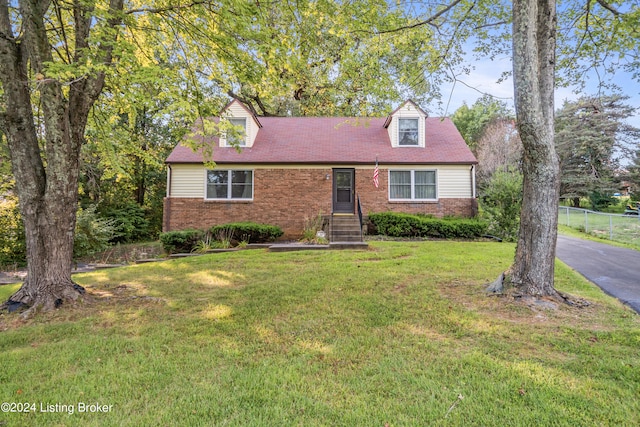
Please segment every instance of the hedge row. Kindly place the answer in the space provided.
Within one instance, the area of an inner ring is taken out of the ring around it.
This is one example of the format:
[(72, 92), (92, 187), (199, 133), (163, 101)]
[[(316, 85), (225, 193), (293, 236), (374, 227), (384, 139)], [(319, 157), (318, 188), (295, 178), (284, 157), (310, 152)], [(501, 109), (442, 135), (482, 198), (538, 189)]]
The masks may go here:
[(166, 253), (191, 253), (200, 241), (215, 240), (227, 240), (231, 242), (235, 242), (260, 243), (273, 241), (282, 236), (283, 232), (280, 227), (276, 226), (247, 222), (233, 223), (215, 226), (207, 231), (193, 229), (161, 233), (160, 240)]
[(160, 234), (160, 238), (164, 251), (169, 254), (176, 253), (191, 253), (198, 242), (205, 239), (206, 232), (199, 230), (190, 229), (188, 230), (174, 231), (162, 233)]
[(210, 234), (215, 237), (222, 234), (231, 240), (238, 241), (243, 241), (249, 243), (257, 243), (270, 242), (275, 240), (283, 235), (283, 231), (280, 227), (271, 225), (260, 224), (249, 222), (240, 222), (236, 223), (233, 223), (215, 226), (210, 229)]
[(446, 238), (476, 238), (485, 234), (487, 229), (487, 224), (481, 220), (464, 218), (447, 218), (439, 219), (431, 217), (392, 212), (385, 212), (381, 213), (373, 213), (368, 216), (369, 220), (374, 227), (377, 234), (386, 235), (392, 237), (423, 237)]

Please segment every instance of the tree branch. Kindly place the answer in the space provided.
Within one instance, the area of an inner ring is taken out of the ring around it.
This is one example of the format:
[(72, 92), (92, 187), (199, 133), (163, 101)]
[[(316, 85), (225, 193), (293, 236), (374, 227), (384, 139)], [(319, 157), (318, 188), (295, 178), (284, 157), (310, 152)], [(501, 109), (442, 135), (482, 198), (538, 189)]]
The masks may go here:
[(20, 1), (20, 11), (22, 15), (25, 28), (25, 42), (27, 46), (26, 52), (28, 52), (31, 66), (35, 73), (43, 73), (45, 62), (51, 62), (53, 58), (50, 48), (44, 21), (46, 9), (44, 5), (48, 6), (49, 2), (45, 2), (39, 3), (34, 0)]
[(435, 14), (424, 20), (414, 24), (404, 26), (389, 30), (385, 30), (374, 32), (374, 34), (384, 34), (398, 32), (409, 29), (412, 29), (429, 24), (431, 24), (437, 19), (448, 12), (463, 0), (454, 0), (452, 3), (445, 7)]
[[(87, 80), (84, 86), (87, 91), (86, 95), (88, 96), (89, 104), (92, 105), (100, 94), (103, 88), (105, 76), (105, 72), (101, 71), (93, 78)], [(122, 23), (121, 15), (123, 8), (124, 0), (110, 0), (109, 7), (110, 16), (107, 21), (107, 27), (114, 30)], [(112, 39), (102, 43), (98, 46), (98, 50), (103, 53), (103, 57), (101, 63), (108, 66), (112, 65), (113, 61), (113, 55), (114, 45), (118, 37), (119, 31), (113, 31)], [(83, 16), (87, 23), (90, 22), (90, 16)], [(88, 42), (88, 31), (85, 43)]]
[(623, 14), (611, 5), (605, 1), (603, 0), (596, 0), (598, 4), (599, 4), (604, 8), (609, 11), (615, 16), (619, 16)]
[(65, 28), (64, 20), (63, 20), (61, 8), (57, 1), (54, 0), (53, 3), (56, 17), (58, 20), (60, 27), (60, 36), (63, 41), (64, 50), (66, 57), (67, 63), (71, 63), (71, 58), (68, 39)]
[(247, 98), (235, 93), (233, 90), (229, 89), (226, 94), (230, 96), (230, 97), (239, 101), (243, 103), (255, 116), (259, 115), (252, 102)]
[(14, 38), (13, 31), (11, 25), (9, 16), (10, 16), (7, 0), (0, 0), (0, 38), (7, 40), (11, 40)]
[(500, 25), (504, 25), (510, 23), (507, 21), (497, 21), (499, 22), (490, 23), (474, 27), (473, 29), (475, 30), (479, 30), (484, 28), (500, 26)]
[(73, 16), (75, 24), (75, 31), (76, 35), (74, 59), (77, 63), (84, 54), (85, 56), (84, 49), (88, 47), (88, 41), (91, 25), (91, 16), (92, 8), (87, 8), (84, 4), (77, 0), (73, 1)]
[(190, 8), (199, 5), (207, 4), (211, 3), (207, 0), (197, 0), (185, 5), (178, 5), (156, 8), (152, 8), (142, 7), (144, 8), (131, 9), (124, 12), (125, 14), (148, 13), (161, 13), (178, 10)]

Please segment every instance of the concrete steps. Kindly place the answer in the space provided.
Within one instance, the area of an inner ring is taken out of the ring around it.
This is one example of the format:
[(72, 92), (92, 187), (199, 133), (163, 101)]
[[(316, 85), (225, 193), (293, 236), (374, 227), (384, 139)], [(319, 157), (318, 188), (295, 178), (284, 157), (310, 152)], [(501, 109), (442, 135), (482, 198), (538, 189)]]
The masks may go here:
[(355, 215), (338, 215), (334, 214), (331, 218), (330, 231), (330, 239), (331, 244), (338, 243), (349, 242), (353, 243), (358, 242), (363, 242), (362, 233), (358, 217)]

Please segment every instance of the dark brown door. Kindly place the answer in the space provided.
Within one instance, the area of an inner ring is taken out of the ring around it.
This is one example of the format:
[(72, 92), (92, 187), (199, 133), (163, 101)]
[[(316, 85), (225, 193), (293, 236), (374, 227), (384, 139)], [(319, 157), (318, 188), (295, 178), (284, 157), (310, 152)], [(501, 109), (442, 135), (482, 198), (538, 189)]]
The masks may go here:
[(353, 169), (333, 169), (333, 211), (337, 213), (354, 213), (354, 202), (355, 190), (354, 182), (355, 170)]

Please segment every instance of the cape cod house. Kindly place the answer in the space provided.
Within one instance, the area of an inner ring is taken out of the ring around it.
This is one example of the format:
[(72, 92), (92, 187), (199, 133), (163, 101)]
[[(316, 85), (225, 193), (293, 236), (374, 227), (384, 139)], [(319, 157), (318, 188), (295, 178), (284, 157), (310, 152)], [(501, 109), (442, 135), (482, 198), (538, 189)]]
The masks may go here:
[(167, 193), (164, 203), (164, 231), (192, 228), (204, 229), (219, 224), (242, 221), (250, 221), (281, 226), (286, 238), (301, 236), (306, 220), (325, 214), (332, 226), (332, 240), (342, 240), (335, 221), (357, 221), (359, 205), (363, 213), (390, 211), (430, 214), (439, 217), (448, 215), (473, 216), (478, 211), (475, 196), (475, 166), (478, 162), (449, 118), (431, 118), (412, 101), (407, 101), (386, 118), (295, 117), (256, 117), (240, 101), (234, 100), (221, 113), (221, 118), (245, 129), (244, 137), (239, 139), (240, 151), (230, 145), (224, 136), (207, 138), (205, 142), (212, 145), (214, 169), (205, 167), (202, 150), (195, 152), (184, 144), (179, 143), (165, 162), (168, 166)]

